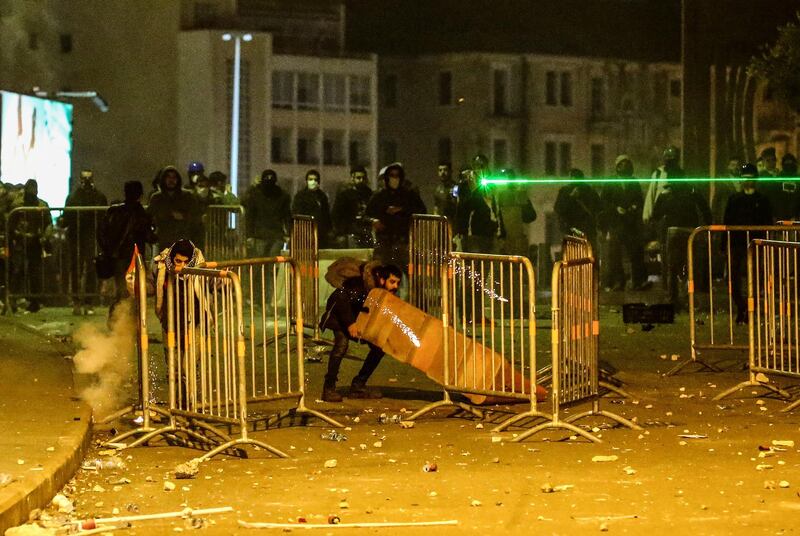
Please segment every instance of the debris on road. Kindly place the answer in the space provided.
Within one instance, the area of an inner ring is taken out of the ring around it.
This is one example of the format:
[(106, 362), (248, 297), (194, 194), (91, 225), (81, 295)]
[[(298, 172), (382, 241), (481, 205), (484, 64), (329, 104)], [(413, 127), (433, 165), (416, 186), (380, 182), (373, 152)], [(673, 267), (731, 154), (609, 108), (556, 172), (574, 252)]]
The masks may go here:
[(597, 455), (592, 458), (592, 462), (606, 462), (617, 461), (619, 456), (615, 455)]
[(338, 463), (336, 459), (329, 459), (324, 462), (324, 467), (327, 468), (333, 468), (337, 467)]
[(196, 458), (187, 462), (180, 464), (176, 466), (174, 471), (176, 479), (191, 479), (195, 477), (199, 472), (199, 465), (200, 461)]
[(341, 433), (339, 433), (334, 430), (330, 430), (328, 433), (319, 435), (321, 439), (331, 441), (338, 442), (347, 441), (347, 436)]

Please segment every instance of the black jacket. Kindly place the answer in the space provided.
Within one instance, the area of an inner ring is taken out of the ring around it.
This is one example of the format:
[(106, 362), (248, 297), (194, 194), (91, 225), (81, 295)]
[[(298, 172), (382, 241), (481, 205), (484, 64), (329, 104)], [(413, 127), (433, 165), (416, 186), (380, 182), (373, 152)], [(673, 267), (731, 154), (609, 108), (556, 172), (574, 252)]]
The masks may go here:
[(156, 238), (151, 217), (139, 202), (115, 204), (108, 208), (100, 223), (98, 235), (98, 246), (103, 253), (118, 260), (126, 261), (131, 259), (134, 251), (134, 246), (138, 247), (139, 252), (144, 255), (146, 243), (156, 243)]
[(280, 186), (263, 181), (250, 187), (243, 198), (243, 205), (245, 209), (246, 237), (274, 241), (281, 239), (289, 234), (291, 223), (291, 203), (290, 196)]
[[(81, 249), (85, 249), (85, 245), (93, 245), (96, 239), (96, 233), (100, 218), (100, 213), (88, 211), (75, 211), (65, 210), (63, 220), (68, 240), (74, 244), (79, 238), (81, 242)], [(95, 187), (87, 188), (79, 187), (68, 196), (65, 202), (65, 207), (77, 207), (108, 206), (107, 197)]]
[[(188, 239), (197, 244), (201, 244), (204, 239), (204, 228), (202, 222), (202, 210), (196, 197), (192, 193), (182, 189), (182, 179), (176, 168), (170, 166), (163, 168), (159, 176), (160, 191), (156, 192), (150, 200), (147, 211), (152, 217), (158, 237), (159, 245), (161, 249), (167, 248), (180, 239)], [(164, 177), (167, 171), (175, 171), (178, 175), (178, 186), (171, 190), (167, 190), (164, 183)]]
[[(641, 227), (643, 203), (644, 199), (640, 185), (635, 182), (626, 182), (622, 184), (608, 184), (604, 185), (600, 195), (603, 207), (601, 222), (604, 229), (618, 234), (638, 231)], [(624, 209), (626, 214), (620, 214), (618, 208)]]
[(337, 235), (362, 234), (364, 225), (362, 219), (365, 214), (366, 207), (373, 193), (371, 189), (365, 184), (354, 185), (350, 184), (338, 192), (335, 198), (332, 211), (332, 216), (334, 228)]
[(347, 328), (355, 322), (359, 313), (362, 309), (368, 293), (370, 289), (362, 276), (354, 276), (345, 280), (340, 288), (336, 289), (327, 300), (326, 308), (319, 325), (321, 330), (329, 329), (342, 332), (349, 336)]
[[(386, 187), (376, 192), (369, 201), (366, 210), (367, 216), (379, 220), (385, 228), (376, 232), (376, 239), (383, 244), (398, 242), (407, 243), (412, 214), (425, 214), (427, 209), (417, 192), (401, 184), (400, 188), (394, 189)], [(389, 213), (391, 206), (401, 209), (393, 215)]]
[[(761, 226), (773, 224), (771, 204), (768, 197), (757, 191), (749, 195), (743, 192), (738, 192), (731, 195), (725, 208), (724, 225), (740, 225)], [(747, 247), (748, 232), (730, 232), (731, 248), (743, 249)], [(749, 238), (763, 238), (764, 233), (749, 233)]]
[(456, 233), (465, 236), (488, 237), (486, 238), (496, 237), (500, 238), (505, 237), (505, 230), (502, 213), (494, 195), (490, 195), (487, 200), (482, 189), (476, 189), (462, 199), (458, 207)]
[(568, 234), (574, 228), (584, 233), (590, 241), (594, 241), (597, 235), (597, 222), (602, 210), (601, 200), (597, 193), (588, 184), (570, 184), (559, 189), (554, 206), (554, 211), (559, 219), (561, 231)]
[(320, 248), (327, 247), (329, 237), (332, 231), (332, 227), (328, 196), (320, 189), (313, 190), (305, 188), (296, 193), (292, 205), (292, 214), (313, 216), (317, 224), (318, 239)]
[(673, 227), (693, 228), (711, 223), (711, 212), (707, 201), (688, 184), (674, 183), (662, 194), (658, 198), (653, 210), (652, 221), (660, 223), (662, 230)]

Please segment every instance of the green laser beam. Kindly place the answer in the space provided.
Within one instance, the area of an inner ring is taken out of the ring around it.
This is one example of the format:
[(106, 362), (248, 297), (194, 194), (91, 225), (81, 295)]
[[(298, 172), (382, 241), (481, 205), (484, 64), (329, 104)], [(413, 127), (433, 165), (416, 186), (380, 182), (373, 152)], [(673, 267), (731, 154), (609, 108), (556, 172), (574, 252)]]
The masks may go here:
[(791, 182), (800, 181), (800, 177), (770, 177), (757, 178), (703, 177), (690, 178), (686, 177), (676, 178), (643, 178), (611, 177), (589, 178), (522, 178), (488, 177), (480, 179), (480, 184), (484, 186), (516, 184), (580, 184), (625, 183), (633, 182), (638, 183), (645, 183), (663, 181), (670, 183), (691, 183), (724, 182), (753, 180), (759, 182)]

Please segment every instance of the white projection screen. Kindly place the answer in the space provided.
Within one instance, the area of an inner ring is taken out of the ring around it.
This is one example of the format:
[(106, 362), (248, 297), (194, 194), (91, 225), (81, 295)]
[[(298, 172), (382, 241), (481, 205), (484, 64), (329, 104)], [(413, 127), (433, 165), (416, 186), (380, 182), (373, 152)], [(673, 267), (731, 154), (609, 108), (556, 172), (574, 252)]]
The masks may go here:
[(0, 179), (8, 184), (24, 183), (30, 178), (38, 181), (39, 197), (52, 206), (62, 206), (69, 191), (72, 149), (72, 120), (73, 108), (71, 104), (4, 91), (0, 91)]

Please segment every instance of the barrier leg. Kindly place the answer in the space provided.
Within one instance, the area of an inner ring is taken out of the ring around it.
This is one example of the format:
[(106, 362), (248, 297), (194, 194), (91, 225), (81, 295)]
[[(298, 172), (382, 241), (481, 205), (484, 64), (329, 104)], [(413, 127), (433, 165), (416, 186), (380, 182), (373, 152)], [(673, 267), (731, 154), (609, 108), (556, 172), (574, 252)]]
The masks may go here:
[(791, 395), (787, 392), (779, 388), (763, 382), (760, 382), (752, 378), (740, 383), (724, 391), (713, 398), (714, 401), (721, 400), (746, 387), (760, 387), (766, 390), (777, 394), (785, 399), (791, 399)]
[(480, 419), (484, 419), (484, 412), (466, 403), (454, 401), (451, 399), (448, 391), (444, 391), (444, 397), (442, 400), (428, 404), (404, 420), (409, 421), (413, 421), (424, 415), (442, 407), (456, 407)]
[(598, 385), (607, 391), (615, 394), (622, 398), (629, 399), (633, 398), (628, 392), (612, 384), (605, 381), (599, 381)]
[(517, 443), (526, 439), (541, 431), (549, 429), (562, 429), (570, 431), (594, 443), (602, 443), (602, 440), (590, 433), (568, 422), (557, 419), (554, 419), (550, 421), (539, 425), (511, 439), (511, 442)]
[(722, 372), (722, 369), (706, 361), (696, 357), (682, 362), (663, 374), (667, 377), (675, 375), (688, 365), (697, 365), (701, 367), (698, 372), (706, 371), (711, 372)]
[(107, 424), (115, 421), (130, 413), (134, 413), (138, 409), (137, 406), (130, 405), (111, 414), (100, 420), (96, 421), (97, 424)]
[(798, 399), (791, 404), (785, 408), (782, 409), (781, 412), (790, 412), (799, 407), (800, 407), (800, 399)]
[(525, 412), (517, 414), (507, 419), (491, 430), (492, 433), (498, 433), (503, 431), (512, 425), (526, 419), (534, 419), (538, 420), (541, 419), (552, 420), (552, 416), (535, 410), (530, 410)]
[(583, 418), (591, 416), (600, 416), (605, 417), (617, 423), (634, 430), (642, 430), (643, 428), (637, 424), (627, 419), (612, 412), (600, 409), (598, 400), (595, 400), (590, 410), (568, 417), (564, 422), (573, 423)]
[(252, 445), (263, 449), (275, 455), (280, 458), (290, 458), (287, 454), (280, 450), (272, 446), (260, 441), (248, 438), (241, 438), (232, 440), (220, 445), (197, 459), (198, 462), (204, 462), (217, 455), (231, 449), (236, 446), (243, 445)]

